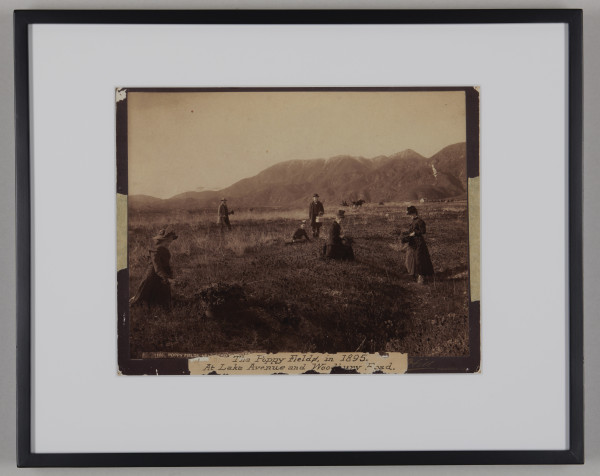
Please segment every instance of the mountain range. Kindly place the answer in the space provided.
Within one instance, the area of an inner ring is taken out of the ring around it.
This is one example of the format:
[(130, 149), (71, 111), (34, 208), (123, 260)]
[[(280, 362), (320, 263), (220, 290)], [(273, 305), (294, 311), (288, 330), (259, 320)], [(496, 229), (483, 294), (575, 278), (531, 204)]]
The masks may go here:
[(129, 196), (129, 205), (134, 208), (173, 208), (190, 209), (216, 207), (222, 196), (226, 197), (231, 207), (250, 206), (263, 207), (293, 207), (306, 205), (314, 193), (318, 193), (324, 203), (339, 203), (344, 200), (348, 201), (361, 199), (374, 202), (417, 200), (423, 198), (431, 200), (466, 196), (467, 185), (466, 162), (466, 143), (462, 142), (444, 148), (432, 156), (427, 158), (410, 149), (388, 156), (370, 158), (347, 156), (337, 156), (326, 159), (293, 160), (279, 163), (264, 170), (255, 176), (243, 179), (224, 189), (186, 192), (167, 199), (160, 199), (144, 195)]

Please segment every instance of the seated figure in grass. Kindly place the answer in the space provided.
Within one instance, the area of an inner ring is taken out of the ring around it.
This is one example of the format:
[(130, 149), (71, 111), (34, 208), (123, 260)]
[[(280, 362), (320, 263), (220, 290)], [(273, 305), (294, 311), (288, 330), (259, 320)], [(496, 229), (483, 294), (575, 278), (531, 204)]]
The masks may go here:
[(352, 242), (351, 238), (342, 236), (341, 224), (344, 220), (345, 210), (338, 210), (337, 216), (330, 229), (327, 242), (323, 249), (323, 254), (325, 258), (341, 260), (354, 260), (354, 252), (352, 246)]
[(300, 225), (299, 228), (297, 228), (292, 237), (292, 242), (290, 243), (304, 243), (309, 242), (311, 241), (305, 229), (305, 226), (306, 220), (303, 220)]

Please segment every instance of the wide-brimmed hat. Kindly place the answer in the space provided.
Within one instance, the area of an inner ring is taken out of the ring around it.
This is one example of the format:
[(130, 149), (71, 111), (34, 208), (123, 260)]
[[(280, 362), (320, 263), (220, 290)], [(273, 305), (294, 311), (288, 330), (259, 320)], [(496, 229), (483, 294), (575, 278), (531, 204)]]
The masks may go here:
[(316, 198), (314, 197), (319, 198), (319, 196), (316, 192), (314, 195), (313, 193), (313, 198)]
[(345, 214), (345, 211), (343, 210), (338, 210), (337, 215), (337, 217), (342, 218), (344, 218)]
[(412, 206), (408, 206), (410, 207), (407, 207), (407, 214), (410, 215), (417, 215), (418, 212), (417, 211), (416, 207)]
[(158, 243), (170, 238), (174, 240), (178, 238), (178, 236), (170, 227), (166, 227), (157, 232), (159, 233), (152, 238)]

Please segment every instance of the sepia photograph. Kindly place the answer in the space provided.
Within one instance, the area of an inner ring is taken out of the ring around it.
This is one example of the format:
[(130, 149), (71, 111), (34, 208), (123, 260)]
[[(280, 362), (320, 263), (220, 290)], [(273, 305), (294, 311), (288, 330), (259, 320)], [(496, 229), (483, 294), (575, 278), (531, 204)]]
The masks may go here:
[(119, 374), (290, 374), (333, 373), (480, 372), (479, 275), (479, 89), (475, 87), (296, 89), (165, 89), (119, 88), (116, 92), (117, 136), (118, 324)]

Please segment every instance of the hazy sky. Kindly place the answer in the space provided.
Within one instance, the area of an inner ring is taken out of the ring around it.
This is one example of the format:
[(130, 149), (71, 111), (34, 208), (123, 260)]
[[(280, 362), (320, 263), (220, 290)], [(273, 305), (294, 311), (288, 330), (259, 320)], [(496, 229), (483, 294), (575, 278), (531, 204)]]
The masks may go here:
[(166, 199), (181, 192), (224, 188), (243, 178), (253, 176), (275, 163), (295, 159), (327, 158), (338, 155), (372, 157), (392, 154), (410, 148), (427, 157), (448, 145), (466, 140), (464, 92), (344, 92), (202, 92), (148, 93), (136, 92), (128, 94), (128, 133), (129, 195), (144, 194)]

